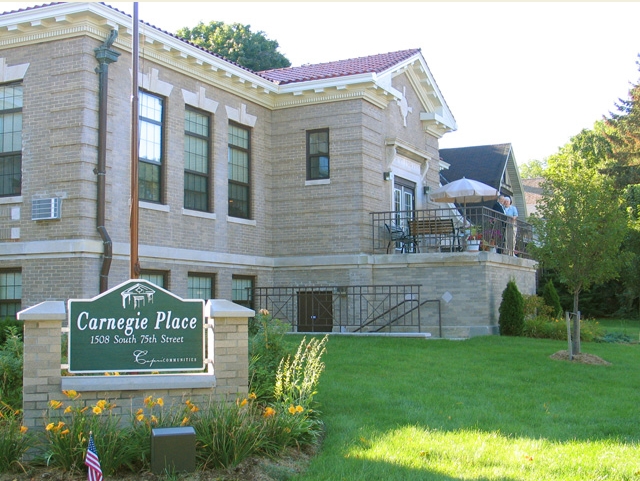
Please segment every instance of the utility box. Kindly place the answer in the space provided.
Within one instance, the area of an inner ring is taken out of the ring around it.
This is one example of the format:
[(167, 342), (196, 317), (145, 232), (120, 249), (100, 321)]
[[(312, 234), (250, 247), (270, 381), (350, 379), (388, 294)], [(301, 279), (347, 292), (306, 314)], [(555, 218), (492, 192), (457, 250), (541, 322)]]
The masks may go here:
[(152, 429), (151, 434), (151, 469), (154, 474), (171, 474), (181, 472), (194, 472), (196, 461), (196, 442), (195, 429), (192, 427), (175, 427), (173, 428), (160, 428)]

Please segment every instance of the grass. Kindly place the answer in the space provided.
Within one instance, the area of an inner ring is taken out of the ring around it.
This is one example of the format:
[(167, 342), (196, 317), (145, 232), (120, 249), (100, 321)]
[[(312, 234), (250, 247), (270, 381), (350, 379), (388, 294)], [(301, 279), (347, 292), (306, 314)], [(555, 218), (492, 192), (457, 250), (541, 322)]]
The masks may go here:
[(627, 335), (635, 341), (640, 341), (640, 320), (636, 319), (635, 320), (621, 319), (598, 319), (598, 323), (604, 328), (607, 333), (615, 333)]
[(566, 342), (524, 338), (484, 337), (461, 341), (396, 338), (361, 338), (336, 336), (330, 338), (324, 360), (326, 369), (320, 381), (317, 397), (327, 432), (320, 454), (313, 460), (305, 473), (292, 478), (298, 481), (415, 480), (640, 480), (640, 436), (637, 395), (640, 389), (640, 345), (634, 344), (583, 343), (582, 351), (612, 362), (611, 366), (587, 365), (551, 360), (549, 355), (567, 348)]

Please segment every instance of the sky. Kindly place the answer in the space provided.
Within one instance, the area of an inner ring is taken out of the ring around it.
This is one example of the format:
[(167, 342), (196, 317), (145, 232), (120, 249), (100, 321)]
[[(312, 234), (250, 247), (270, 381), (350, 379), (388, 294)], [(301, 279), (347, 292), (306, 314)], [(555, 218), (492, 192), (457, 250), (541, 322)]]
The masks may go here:
[[(631, 84), (640, 82), (637, 60), (640, 53), (640, 36), (627, 19), (640, 19), (640, 2), (387, 2), (381, 1), (361, 2), (155, 2), (139, 1), (138, 6), (139, 19), (172, 33), (182, 27), (217, 21), (250, 25), (252, 32), (262, 31), (269, 39), (278, 41), (280, 51), (294, 66), (353, 58), (419, 47), (457, 124), (458, 130), (447, 134), (439, 141), (442, 148), (511, 143), (518, 163), (543, 159), (555, 153), (575, 135), (614, 111), (620, 99), (627, 99)], [(0, 12), (44, 3), (42, 2), (4, 2), (0, 3)], [(106, 2), (129, 14), (133, 13), (133, 2)]]

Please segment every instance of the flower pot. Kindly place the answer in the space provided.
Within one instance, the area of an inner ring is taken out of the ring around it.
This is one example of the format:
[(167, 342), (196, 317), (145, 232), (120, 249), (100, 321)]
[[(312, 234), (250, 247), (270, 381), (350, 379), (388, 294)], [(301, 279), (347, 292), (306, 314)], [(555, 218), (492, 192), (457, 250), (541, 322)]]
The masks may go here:
[(467, 251), (479, 251), (481, 241), (479, 240), (468, 240), (467, 243)]

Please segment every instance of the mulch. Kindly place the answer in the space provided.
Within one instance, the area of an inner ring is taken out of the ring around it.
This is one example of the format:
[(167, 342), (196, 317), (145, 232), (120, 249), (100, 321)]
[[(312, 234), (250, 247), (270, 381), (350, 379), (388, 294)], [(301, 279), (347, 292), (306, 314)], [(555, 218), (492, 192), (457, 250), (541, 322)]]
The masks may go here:
[(584, 353), (575, 354), (572, 360), (569, 359), (569, 352), (566, 350), (561, 350), (551, 355), (550, 358), (556, 360), (561, 360), (565, 361), (578, 363), (582, 364), (597, 365), (603, 365), (608, 366), (613, 364), (595, 355)]

